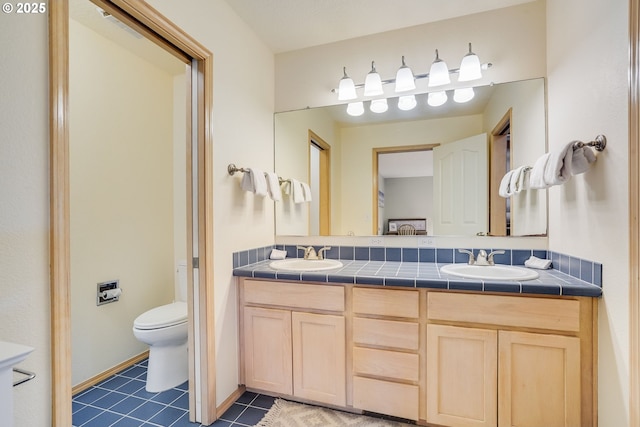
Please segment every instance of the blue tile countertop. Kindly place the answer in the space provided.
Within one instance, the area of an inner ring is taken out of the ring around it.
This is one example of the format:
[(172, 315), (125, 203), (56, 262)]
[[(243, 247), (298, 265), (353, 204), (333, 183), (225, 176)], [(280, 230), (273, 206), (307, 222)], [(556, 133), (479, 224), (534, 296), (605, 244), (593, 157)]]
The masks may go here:
[(414, 262), (341, 260), (344, 267), (318, 272), (300, 272), (276, 270), (269, 267), (270, 259), (234, 268), (233, 275), (240, 277), (316, 282), (353, 284), (419, 288), (442, 289), (484, 292), (500, 292), (526, 294), (540, 294), (570, 296), (601, 297), (602, 288), (554, 269), (546, 270), (536, 270), (539, 274), (539, 279), (522, 281), (507, 281), (468, 279), (439, 272), (441, 264), (429, 262)]

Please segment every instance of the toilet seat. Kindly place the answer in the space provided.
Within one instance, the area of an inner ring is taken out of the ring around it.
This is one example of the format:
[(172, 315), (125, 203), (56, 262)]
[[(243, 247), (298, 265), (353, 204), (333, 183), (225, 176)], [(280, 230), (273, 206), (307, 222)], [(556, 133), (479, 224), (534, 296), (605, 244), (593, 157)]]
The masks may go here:
[(165, 328), (183, 323), (187, 321), (187, 303), (180, 301), (151, 309), (137, 317), (134, 321), (134, 328), (142, 330), (149, 330)]

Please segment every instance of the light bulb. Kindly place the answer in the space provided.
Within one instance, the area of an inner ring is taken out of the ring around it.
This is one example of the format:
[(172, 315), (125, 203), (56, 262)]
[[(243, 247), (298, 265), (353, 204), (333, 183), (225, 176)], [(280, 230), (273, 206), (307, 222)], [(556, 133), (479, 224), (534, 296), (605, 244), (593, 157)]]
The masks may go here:
[(437, 91), (439, 92), (434, 92), (428, 93), (427, 101), (428, 105), (432, 106), (433, 107), (437, 107), (442, 105), (447, 101), (448, 97), (445, 91)]
[(463, 58), (460, 67), (459, 72), (458, 81), (469, 81), (479, 79), (482, 77), (480, 60), (477, 55), (472, 52), (471, 47), (471, 43), (469, 43), (469, 51)]
[(383, 98), (384, 99), (380, 99), (372, 100), (370, 106), (370, 110), (375, 113), (383, 113), (387, 111), (388, 109), (388, 105), (387, 100)]
[(382, 84), (380, 76), (377, 72), (375, 68), (375, 62), (372, 61), (372, 69), (367, 75), (365, 80), (364, 93), (365, 96), (377, 96), (383, 94)]
[(416, 99), (414, 95), (406, 95), (408, 96), (403, 96), (399, 97), (398, 103), (398, 107), (400, 110), (407, 111), (411, 110), (416, 107), (417, 103)]
[(347, 76), (346, 71), (346, 67), (343, 67), (343, 71), (344, 75), (342, 79), (341, 79), (339, 83), (338, 94), (338, 100), (342, 101), (347, 100), (356, 99), (357, 97), (355, 86), (353, 80)]
[(364, 112), (364, 106), (362, 101), (358, 102), (350, 103), (347, 106), (347, 113), (351, 116), (361, 116)]
[(462, 88), (454, 90), (454, 94), (453, 98), (455, 102), (460, 103), (465, 103), (473, 99), (475, 95), (474, 91), (472, 87), (468, 87), (470, 88)]
[(439, 58), (438, 51), (436, 48), (436, 58), (432, 64), (430, 69), (428, 86), (431, 87), (449, 84), (450, 82), (449, 70), (445, 62)]
[(412, 71), (405, 63), (404, 56), (402, 56), (402, 66), (398, 70), (396, 75), (395, 84), (395, 92), (401, 92), (413, 90), (416, 88), (414, 75)]

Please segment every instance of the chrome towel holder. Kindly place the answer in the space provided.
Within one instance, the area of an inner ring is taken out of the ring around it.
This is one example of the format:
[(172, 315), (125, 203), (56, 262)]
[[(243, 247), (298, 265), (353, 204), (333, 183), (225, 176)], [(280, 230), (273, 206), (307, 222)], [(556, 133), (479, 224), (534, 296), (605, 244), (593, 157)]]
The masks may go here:
[(602, 135), (598, 135), (594, 140), (586, 143), (581, 141), (575, 141), (573, 146), (573, 150), (581, 148), (586, 146), (595, 148), (596, 151), (601, 152), (606, 148), (607, 142), (606, 136)]
[[(236, 166), (236, 165), (232, 163), (228, 165), (227, 169), (228, 175), (233, 176), (236, 172), (240, 172), (244, 173), (248, 172), (248, 169), (240, 167), (240, 168)], [(286, 182), (290, 182), (292, 180), (283, 178), (279, 176), (278, 175), (278, 180), (281, 185)]]

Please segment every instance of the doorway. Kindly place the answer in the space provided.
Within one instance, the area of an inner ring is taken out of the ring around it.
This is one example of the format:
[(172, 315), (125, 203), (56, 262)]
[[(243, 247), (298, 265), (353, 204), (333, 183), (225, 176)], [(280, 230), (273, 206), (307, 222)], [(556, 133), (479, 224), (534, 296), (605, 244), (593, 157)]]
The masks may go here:
[[(187, 110), (186, 154), (187, 184), (187, 233), (188, 285), (190, 368), (190, 418), (209, 425), (216, 419), (213, 284), (209, 266), (213, 265), (211, 246), (213, 240), (212, 217), (212, 193), (210, 187), (212, 182), (211, 129), (212, 93), (212, 56), (210, 52), (144, 2), (129, 0), (92, 0), (97, 6), (184, 61), (188, 65), (186, 98)], [(69, 7), (68, 0), (60, 0), (49, 4), (50, 106), (51, 210), (51, 343), (52, 365), (52, 426), (66, 427), (72, 424), (71, 409), (71, 363), (70, 268), (69, 108)]]
[(331, 234), (331, 192), (330, 188), (331, 176), (331, 146), (311, 130), (309, 130), (309, 163), (310, 183), (312, 198), (309, 209), (309, 222), (310, 226), (309, 235), (316, 235), (327, 236)]

